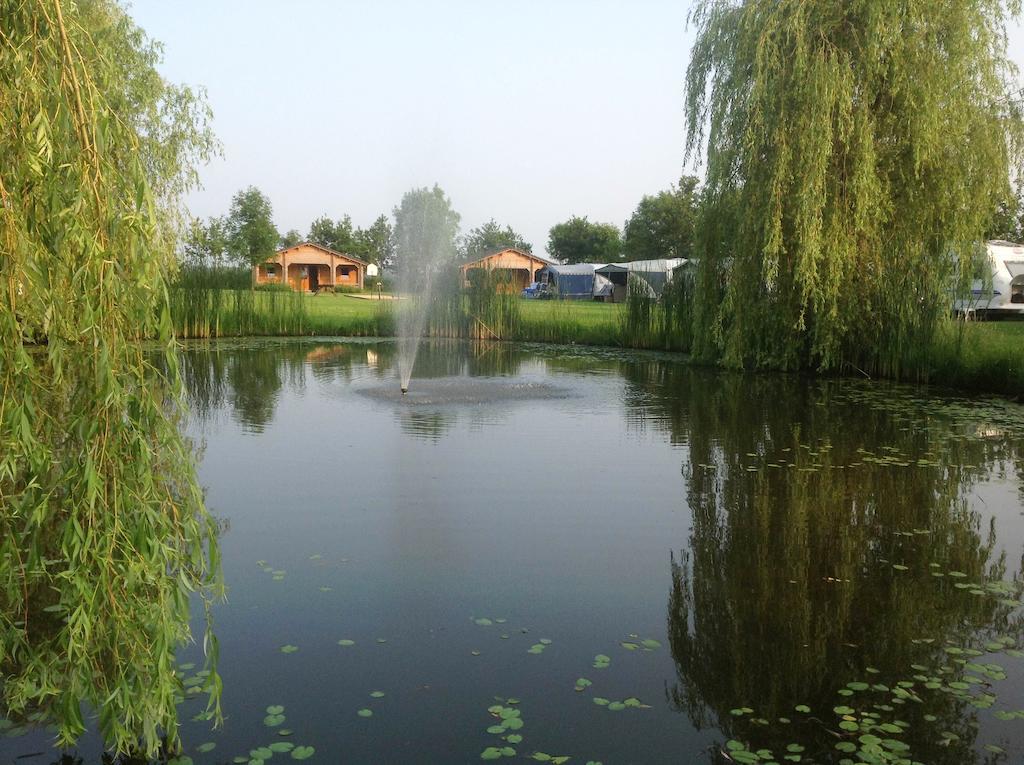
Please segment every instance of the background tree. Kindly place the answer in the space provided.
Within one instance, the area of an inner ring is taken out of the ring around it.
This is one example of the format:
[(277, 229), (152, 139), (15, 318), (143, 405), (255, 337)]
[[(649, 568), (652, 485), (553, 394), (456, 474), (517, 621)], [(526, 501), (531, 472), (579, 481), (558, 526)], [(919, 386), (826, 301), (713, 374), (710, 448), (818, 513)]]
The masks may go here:
[(1019, 175), (1003, 198), (999, 200), (986, 236), (989, 239), (1001, 239), (1017, 243), (1024, 242), (1024, 183)]
[(1016, 103), (1007, 96), (1013, 72), (1006, 55), (1006, 4), (1001, 0), (947, 0), (939, 14), (931, 4), (899, 0), (867, 0), (861, 2), (750, 0), (737, 4), (702, 0), (693, 14), (698, 32), (687, 74), (687, 152), (708, 150), (695, 311), (695, 353), (737, 365), (836, 369), (846, 365), (896, 375), (929, 347), (939, 321), (948, 313), (952, 252), (967, 261), (1006, 191), (1010, 166), (1019, 165), (1020, 120)]
[(182, 242), (183, 261), (189, 265), (219, 267), (229, 258), (225, 219), (221, 217), (210, 217), (205, 223), (197, 218), (191, 219), (186, 227)]
[(395, 243), (394, 228), (386, 215), (380, 215), (369, 228), (357, 230), (355, 237), (358, 248), (361, 253), (360, 257), (364, 257), (368, 262), (373, 263), (383, 268), (392, 268), (394, 259)]
[(394, 209), (395, 227), (395, 250), (396, 264), (401, 280), (415, 281), (432, 274), (439, 268), (453, 261), (457, 254), (456, 242), (459, 230), (460, 215), (452, 208), (451, 201), (436, 183), (431, 189), (425, 187), (411, 190), (405, 194), (399, 206)]
[(287, 248), (292, 247), (304, 241), (301, 233), (295, 229), (291, 229), (281, 236), (280, 244), (281, 248)]
[(468, 261), (477, 259), (491, 252), (504, 248), (513, 247), (528, 252), (532, 252), (532, 246), (508, 225), (502, 227), (493, 218), (487, 222), (471, 230), (464, 238), (461, 249), (461, 256)]
[(229, 251), (234, 258), (241, 262), (254, 265), (264, 262), (274, 253), (280, 238), (272, 218), (272, 208), (269, 198), (255, 187), (251, 186), (239, 192), (234, 196), (225, 224)]
[(624, 227), (622, 249), (625, 260), (641, 260), (667, 258), (690, 257), (692, 252), (698, 204), (697, 177), (683, 175), (678, 186), (651, 196), (644, 196)]
[(339, 252), (352, 254), (355, 237), (352, 222), (350, 216), (346, 215), (336, 221), (334, 221), (327, 216), (321, 216), (311, 223), (307, 241), (320, 245)]
[(592, 223), (585, 217), (573, 216), (568, 221), (554, 225), (549, 231), (548, 252), (549, 256), (565, 263), (575, 263), (584, 262), (605, 263), (620, 260), (622, 252), (622, 246), (620, 232), (614, 225), (601, 223)]

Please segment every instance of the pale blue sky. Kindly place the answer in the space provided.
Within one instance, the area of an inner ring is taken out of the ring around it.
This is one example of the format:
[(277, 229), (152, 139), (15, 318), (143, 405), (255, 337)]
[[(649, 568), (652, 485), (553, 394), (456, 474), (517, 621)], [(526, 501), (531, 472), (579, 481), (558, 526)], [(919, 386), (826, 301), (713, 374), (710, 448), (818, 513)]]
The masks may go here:
[[(190, 196), (191, 211), (202, 217), (226, 212), (234, 191), (252, 184), (270, 196), (278, 229), (307, 231), (310, 220), (324, 213), (336, 219), (347, 212), (362, 227), (394, 207), (408, 188), (440, 183), (461, 215), (464, 232), (492, 217), (515, 228), (542, 253), (550, 226), (575, 214), (621, 226), (643, 194), (665, 189), (680, 176), (684, 159), (682, 102), (684, 74), (693, 37), (686, 24), (689, 2), (662, 0), (521, 0), (512, 3), (489, 0), (343, 0), (135, 0), (129, 11), (150, 36), (165, 43), (164, 74), (172, 81), (205, 86), (225, 155), (201, 170), (204, 188)], [(1015, 54), (1024, 36), (1013, 30)]]

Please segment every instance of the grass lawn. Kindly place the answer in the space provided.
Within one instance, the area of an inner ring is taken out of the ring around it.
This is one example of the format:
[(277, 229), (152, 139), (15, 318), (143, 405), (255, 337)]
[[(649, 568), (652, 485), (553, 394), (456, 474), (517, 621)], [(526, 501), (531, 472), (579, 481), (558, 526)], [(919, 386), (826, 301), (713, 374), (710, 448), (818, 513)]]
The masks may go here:
[[(617, 345), (619, 336), (619, 325), (624, 308), (622, 304), (610, 304), (586, 301), (545, 301), (524, 299), (520, 301), (521, 313), (520, 329), (515, 336), (507, 339), (606, 345)], [(393, 334), (393, 312), (398, 303), (390, 300), (359, 299), (343, 294), (303, 295), (307, 319), (304, 333), (366, 336), (374, 334), (387, 335)]]
[(313, 335), (362, 336), (388, 336), (394, 333), (392, 317), (393, 300), (372, 300), (350, 297), (343, 294), (322, 293), (317, 295), (304, 294), (300, 296), (305, 314), (301, 332), (294, 334)]
[(930, 358), (930, 380), (935, 383), (964, 389), (990, 392), (1019, 397), (1024, 396), (1024, 321), (995, 321), (991, 322), (970, 322), (965, 325), (951, 322), (941, 330)]

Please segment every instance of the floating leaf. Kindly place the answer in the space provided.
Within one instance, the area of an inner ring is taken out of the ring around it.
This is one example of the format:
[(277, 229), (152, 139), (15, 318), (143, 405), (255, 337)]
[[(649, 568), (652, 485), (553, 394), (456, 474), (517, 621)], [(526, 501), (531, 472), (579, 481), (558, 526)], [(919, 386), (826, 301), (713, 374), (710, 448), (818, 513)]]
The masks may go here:
[(296, 760), (307, 760), (315, 754), (315, 749), (311, 746), (299, 746), (294, 748), (291, 753), (291, 757)]
[(289, 654), (293, 653), (299, 650), (298, 646), (287, 644), (280, 648), (281, 653)]
[(357, 711), (357, 715), (361, 717), (367, 718), (373, 715), (373, 711), (367, 708), (362, 708)]
[(356, 644), (354, 640), (348, 639), (342, 639), (338, 641), (338, 646), (350, 647)]

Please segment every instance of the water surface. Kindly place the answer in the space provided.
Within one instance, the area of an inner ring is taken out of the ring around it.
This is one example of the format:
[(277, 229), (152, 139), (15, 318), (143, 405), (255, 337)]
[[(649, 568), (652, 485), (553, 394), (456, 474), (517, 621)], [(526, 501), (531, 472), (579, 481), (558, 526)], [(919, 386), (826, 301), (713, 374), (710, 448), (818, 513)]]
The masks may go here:
[[(427, 343), (418, 356), (410, 397), (400, 397), (392, 342), (241, 341), (190, 346), (183, 361), (192, 413), (186, 429), (201, 448), (200, 477), (219, 520), (229, 601), (216, 609), (226, 720), (222, 730), (190, 719), (203, 702), (185, 700), (183, 738), (195, 763), (225, 763), (277, 740), (316, 748), (311, 762), (395, 763), (476, 762), (488, 747), (513, 747), (520, 761), (536, 752), (606, 763), (713, 762), (718, 748), (733, 739), (783, 756), (789, 743), (803, 747), (803, 762), (839, 762), (839, 705), (906, 724), (902, 740), (922, 763), (1024, 762), (1024, 697), (1021, 610), (1017, 605), (1024, 534), (1021, 509), (1024, 408), (996, 400), (970, 400), (889, 384), (730, 374), (688, 366), (679, 357), (538, 346)], [(49, 749), (44, 733), (0, 740), (1, 761)], [(491, 734), (494, 706), (518, 708), (522, 726)], [(99, 743), (87, 734), (76, 752), (86, 762), (98, 761)], [(284, 723), (267, 726), (267, 706), (283, 705)], [(17, 762), (53, 762), (52, 751)], [(195, 646), (180, 661), (198, 661)]]

